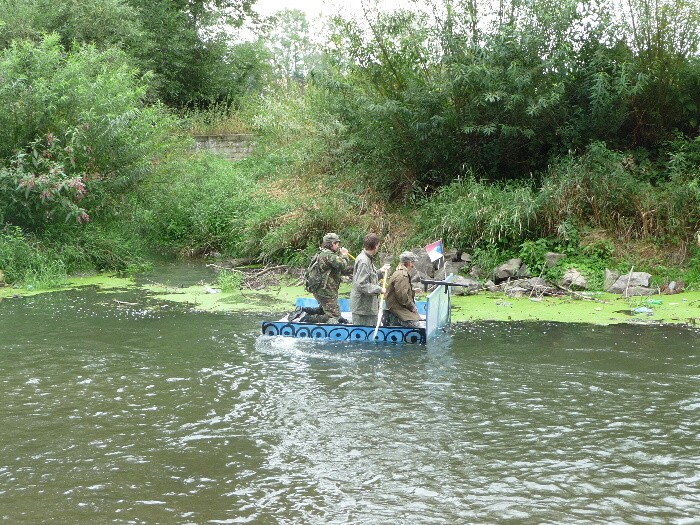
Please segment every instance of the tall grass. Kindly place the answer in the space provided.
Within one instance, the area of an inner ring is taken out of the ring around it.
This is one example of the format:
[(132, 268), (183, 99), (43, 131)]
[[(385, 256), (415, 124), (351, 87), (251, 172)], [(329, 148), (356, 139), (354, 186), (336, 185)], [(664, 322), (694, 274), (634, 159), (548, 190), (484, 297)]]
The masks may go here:
[(470, 176), (443, 187), (421, 207), (419, 223), (423, 234), (426, 238), (442, 238), (450, 245), (466, 250), (470, 250), (483, 245), (516, 246), (526, 239), (539, 233), (537, 220), (538, 204), (536, 192), (528, 185), (522, 183), (502, 184), (494, 184), (478, 181), (475, 177)]
[(52, 258), (36, 239), (24, 235), (19, 227), (7, 226), (0, 231), (0, 268), (5, 272), (5, 282), (12, 284), (26, 286), (32, 288), (50, 288), (59, 284), (66, 276), (66, 266), (60, 259)]
[(560, 225), (566, 221), (616, 233), (626, 239), (638, 238), (659, 233), (655, 219), (658, 211), (654, 200), (658, 193), (648, 182), (635, 178), (631, 159), (621, 153), (610, 151), (602, 144), (592, 144), (583, 156), (567, 156), (554, 163), (545, 176), (539, 195), (542, 222), (545, 232), (555, 233)]
[(251, 133), (250, 125), (241, 117), (240, 113), (231, 108), (229, 104), (223, 103), (219, 103), (204, 109), (196, 108), (183, 110), (180, 114), (180, 126), (183, 131), (191, 135), (243, 134)]
[(584, 227), (603, 230), (623, 243), (649, 239), (671, 244), (688, 243), (700, 226), (700, 188), (698, 184), (698, 166), (679, 162), (676, 169), (669, 170), (669, 179), (652, 183), (647, 173), (647, 167), (639, 163), (630, 155), (609, 150), (601, 143), (590, 145), (584, 155), (578, 157), (568, 156), (553, 164), (544, 179), (539, 198), (541, 205), (541, 219), (545, 233), (553, 233), (564, 221), (573, 222)]
[(320, 243), (322, 236), (329, 231), (354, 232), (353, 238), (345, 241), (359, 247), (366, 231), (357, 224), (367, 223), (369, 219), (358, 219), (357, 208), (358, 197), (346, 192), (321, 188), (313, 181), (306, 181), (294, 174), (296, 167), (295, 160), (287, 160), (288, 175), (259, 179), (260, 164), (266, 165), (269, 160), (258, 156), (234, 163), (208, 154), (198, 154), (185, 161), (173, 163), (143, 187), (140, 197), (134, 204), (143, 235), (156, 245), (188, 255), (218, 254), (235, 257), (251, 257), (264, 262), (286, 262), (301, 265)]
[(524, 240), (540, 237), (565, 237), (568, 229), (604, 231), (621, 242), (648, 239), (686, 239), (700, 228), (700, 186), (697, 175), (672, 175), (671, 180), (659, 185), (652, 184), (641, 167), (628, 155), (608, 150), (603, 144), (593, 144), (582, 156), (568, 156), (554, 162), (544, 175), (538, 189), (529, 183), (494, 184), (478, 181), (473, 177), (463, 179), (442, 188), (421, 207), (421, 224), (427, 237), (444, 237), (456, 246), (471, 248), (484, 244), (516, 246)]

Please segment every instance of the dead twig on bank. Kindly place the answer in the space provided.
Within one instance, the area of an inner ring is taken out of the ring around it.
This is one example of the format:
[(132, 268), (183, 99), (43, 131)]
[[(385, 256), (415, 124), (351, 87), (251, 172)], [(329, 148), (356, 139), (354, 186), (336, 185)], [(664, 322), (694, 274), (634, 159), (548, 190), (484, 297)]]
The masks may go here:
[(569, 295), (575, 298), (583, 300), (587, 300), (596, 302), (604, 304), (611, 304), (610, 302), (586, 295), (580, 292), (575, 291), (561, 286), (557, 284), (556, 287), (565, 292)]

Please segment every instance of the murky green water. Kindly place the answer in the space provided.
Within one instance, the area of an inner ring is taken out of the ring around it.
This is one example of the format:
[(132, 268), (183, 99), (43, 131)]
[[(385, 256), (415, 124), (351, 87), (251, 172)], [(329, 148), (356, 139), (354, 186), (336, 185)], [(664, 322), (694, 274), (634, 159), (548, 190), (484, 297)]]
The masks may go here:
[(700, 355), (697, 330), (673, 328), (490, 324), (456, 327), (449, 336), (428, 347), (343, 344), (258, 337), (260, 316), (198, 313), (172, 306), (153, 309), (140, 293), (80, 291), (0, 301), (0, 520), (9, 523), (285, 524), (640, 523), (700, 524)]

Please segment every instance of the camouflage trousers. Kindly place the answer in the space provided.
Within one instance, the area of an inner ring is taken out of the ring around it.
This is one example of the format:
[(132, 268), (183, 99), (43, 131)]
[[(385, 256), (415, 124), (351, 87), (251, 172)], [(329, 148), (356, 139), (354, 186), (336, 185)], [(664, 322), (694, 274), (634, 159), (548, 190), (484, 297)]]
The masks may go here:
[(313, 294), (319, 305), (323, 310), (324, 314), (331, 318), (338, 319), (341, 315), (340, 308), (338, 304), (338, 292), (330, 290), (321, 290)]

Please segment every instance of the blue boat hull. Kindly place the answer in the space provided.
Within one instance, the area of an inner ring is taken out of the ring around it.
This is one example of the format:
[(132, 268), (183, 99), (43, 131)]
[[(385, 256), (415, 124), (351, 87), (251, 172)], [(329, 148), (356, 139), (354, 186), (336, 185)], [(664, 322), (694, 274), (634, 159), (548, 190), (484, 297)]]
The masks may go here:
[(343, 324), (315, 324), (280, 321), (267, 321), (262, 323), (262, 334), (270, 336), (281, 336), (299, 338), (328, 339), (339, 341), (363, 341), (401, 343), (422, 344), (426, 343), (426, 328), (380, 327), (375, 339), (374, 335), (375, 327)]

